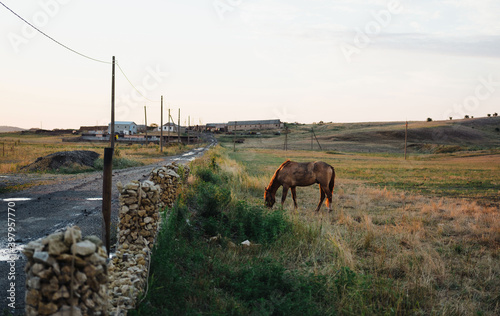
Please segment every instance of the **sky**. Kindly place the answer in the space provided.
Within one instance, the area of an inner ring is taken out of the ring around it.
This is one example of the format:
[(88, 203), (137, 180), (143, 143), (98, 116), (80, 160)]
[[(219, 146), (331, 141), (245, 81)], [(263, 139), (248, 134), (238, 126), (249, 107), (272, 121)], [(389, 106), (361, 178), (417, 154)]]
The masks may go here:
[(5, 5), (54, 39), (57, 43), (34, 30), (0, 4), (0, 125), (50, 129), (109, 124), (111, 114), (112, 55), (116, 57), (115, 82), (116, 120), (144, 124), (146, 106), (147, 124), (160, 123), (162, 95), (164, 100), (164, 124), (170, 108), (172, 118), (177, 122), (180, 108), (182, 126), (242, 120), (278, 119), (287, 122), (349, 122), (423, 120), (459, 119), (467, 115), (482, 117), (500, 111), (500, 3), (496, 0), (255, 0), (181, 0), (144, 1), (46, 0), (30, 1), (0, 0)]

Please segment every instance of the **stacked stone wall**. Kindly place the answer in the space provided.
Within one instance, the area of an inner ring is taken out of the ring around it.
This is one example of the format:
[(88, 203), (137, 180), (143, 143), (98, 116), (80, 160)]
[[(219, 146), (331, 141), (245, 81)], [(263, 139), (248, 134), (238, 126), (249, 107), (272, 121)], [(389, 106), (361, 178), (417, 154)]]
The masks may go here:
[(52, 234), (45, 238), (30, 242), (22, 251), (28, 259), (25, 270), (27, 274), (26, 281), (26, 315), (70, 315), (72, 310), (72, 316), (85, 315), (103, 315), (107, 313), (107, 273), (106, 252), (100, 239), (94, 236), (90, 236), (82, 239), (82, 234), (78, 226), (66, 228), (66, 231)]

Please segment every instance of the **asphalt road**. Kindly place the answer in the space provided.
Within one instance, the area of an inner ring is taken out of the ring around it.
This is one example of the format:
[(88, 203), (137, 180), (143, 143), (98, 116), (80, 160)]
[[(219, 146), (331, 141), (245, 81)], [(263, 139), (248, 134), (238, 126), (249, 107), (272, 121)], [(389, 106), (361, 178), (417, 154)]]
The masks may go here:
[[(26, 259), (19, 250), (30, 241), (49, 235), (70, 225), (76, 225), (80, 227), (84, 236), (95, 235), (102, 238), (102, 172), (94, 172), (63, 180), (55, 184), (37, 186), (21, 191), (0, 194), (0, 313), (4, 314), (7, 311), (16, 315), (24, 315), (25, 277), (24, 268), (26, 263)], [(113, 171), (112, 212), (112, 219), (116, 220), (118, 216), (118, 192), (115, 184), (119, 181), (125, 184), (133, 180), (145, 180), (149, 177), (149, 173), (155, 166), (162, 166), (170, 162), (186, 163), (204, 154), (205, 150), (213, 144), (195, 149), (180, 155), (167, 157), (163, 162), (151, 165)], [(9, 246), (15, 246), (19, 256), (12, 255), (9, 250)], [(9, 236), (9, 224), (11, 230)]]

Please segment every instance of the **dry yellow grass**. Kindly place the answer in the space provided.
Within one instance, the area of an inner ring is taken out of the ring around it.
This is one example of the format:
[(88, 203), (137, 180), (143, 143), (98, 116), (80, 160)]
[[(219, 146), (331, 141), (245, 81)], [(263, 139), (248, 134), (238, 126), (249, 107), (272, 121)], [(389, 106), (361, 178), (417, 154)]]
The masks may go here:
[[(376, 187), (358, 177), (358, 173), (374, 167), (370, 163), (392, 166), (394, 158), (368, 157), (361, 162), (362, 166), (355, 166), (343, 157), (335, 157), (338, 174), (334, 195), (334, 212), (328, 213), (324, 205), (318, 214), (313, 211), (319, 199), (319, 191), (317, 186), (297, 188), (299, 210), (294, 210), (290, 193), (284, 207), (295, 226), (295, 238), (281, 241), (281, 248), (270, 250), (277, 257), (283, 257), (283, 251), (289, 251), (287, 264), (290, 270), (302, 270), (312, 273), (333, 276), (343, 267), (348, 267), (356, 272), (394, 280), (396, 287), (411, 296), (418, 298), (426, 314), (453, 315), (500, 315), (500, 211), (496, 202), (487, 200), (479, 193), (478, 198), (439, 197), (434, 195), (386, 187)], [(253, 195), (243, 194), (239, 197), (262, 204), (263, 200), (260, 194), (281, 159), (292, 157), (298, 160), (311, 157), (311, 152), (276, 152), (260, 150), (252, 153), (230, 154), (245, 163), (247, 176), (241, 167), (233, 161), (225, 163), (232, 174), (238, 174), (243, 192), (256, 191)], [(477, 171), (492, 172), (498, 169), (496, 156), (479, 157), (440, 157), (439, 163), (434, 165), (426, 176), (433, 175), (436, 179), (472, 165)], [(420, 168), (428, 168), (429, 164), (424, 161), (415, 161)], [(315, 154), (314, 159), (330, 158), (325, 153)], [(256, 163), (248, 160), (249, 154), (262, 162)], [(349, 168), (355, 172), (343, 173), (342, 167)], [(498, 174), (492, 174), (491, 181), (498, 181)], [(277, 193), (278, 201), (281, 194), (280, 189)]]

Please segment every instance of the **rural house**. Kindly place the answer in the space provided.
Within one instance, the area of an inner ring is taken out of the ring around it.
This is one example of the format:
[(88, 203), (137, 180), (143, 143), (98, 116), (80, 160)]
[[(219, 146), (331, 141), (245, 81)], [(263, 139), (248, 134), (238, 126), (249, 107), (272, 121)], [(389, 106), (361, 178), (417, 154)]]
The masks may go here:
[[(115, 133), (127, 135), (132, 135), (137, 134), (138, 130), (137, 128), (137, 124), (135, 122), (127, 121), (115, 121), (115, 125), (114, 127)], [(108, 133), (112, 132), (111, 131), (111, 122), (108, 126)]]

